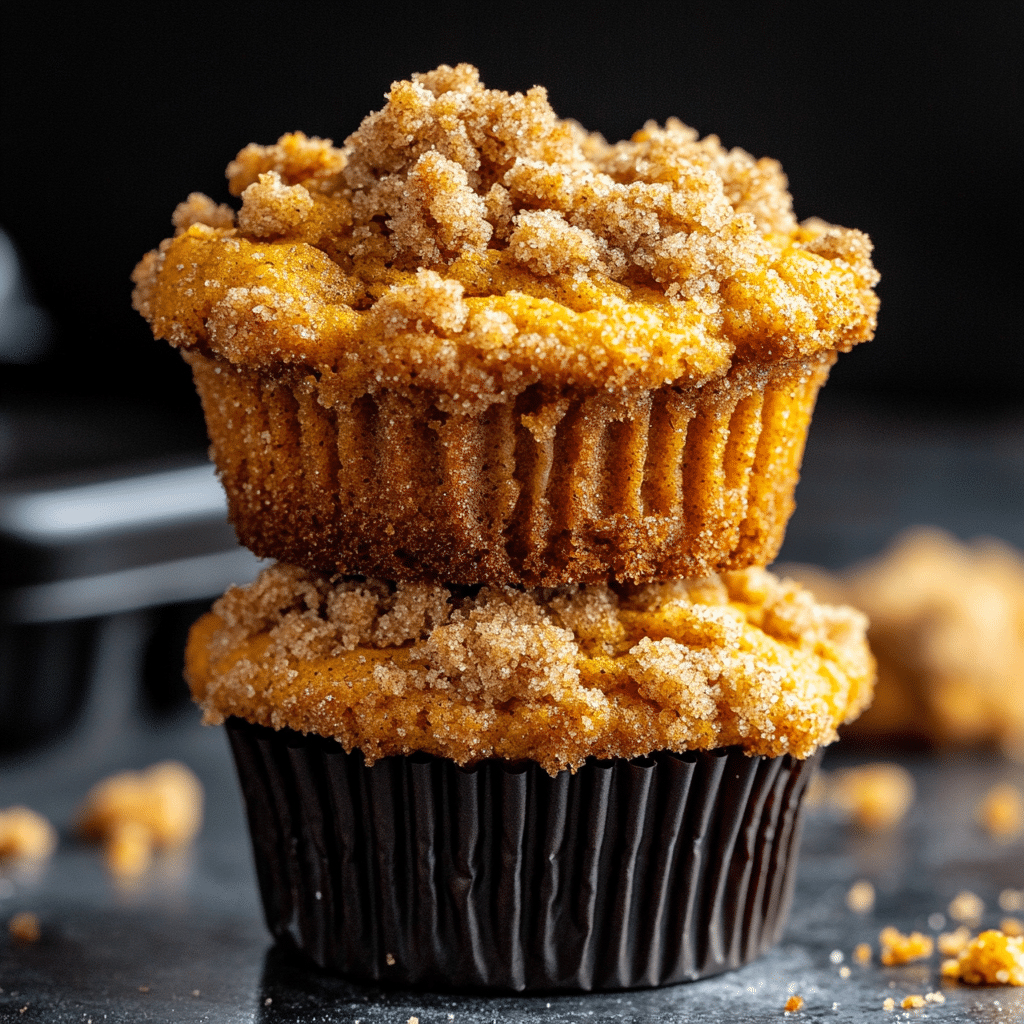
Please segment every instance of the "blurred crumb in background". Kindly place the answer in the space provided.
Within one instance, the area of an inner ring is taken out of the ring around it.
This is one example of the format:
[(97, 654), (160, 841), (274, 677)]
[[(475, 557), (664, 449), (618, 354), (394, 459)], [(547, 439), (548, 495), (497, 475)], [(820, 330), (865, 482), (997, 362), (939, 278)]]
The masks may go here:
[(901, 534), (883, 555), (835, 575), (813, 566), (779, 565), (775, 570), (806, 585), (821, 602), (850, 604), (866, 612), (870, 620), (869, 640), (878, 662), (879, 678), (873, 705), (855, 722), (841, 730), (844, 738), (918, 746), (996, 746), (1016, 760), (1024, 761), (1024, 555), (996, 539), (980, 538), (965, 544), (935, 527), (916, 527)]

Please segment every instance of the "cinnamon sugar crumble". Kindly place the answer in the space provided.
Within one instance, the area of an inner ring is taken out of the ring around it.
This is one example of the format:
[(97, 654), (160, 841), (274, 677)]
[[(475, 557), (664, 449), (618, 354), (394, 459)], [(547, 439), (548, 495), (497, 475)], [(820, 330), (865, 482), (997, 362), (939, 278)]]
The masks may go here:
[(802, 590), (759, 569), (617, 590), (604, 586), (525, 590), (490, 587), (454, 592), (438, 585), (340, 579), (332, 583), (292, 566), (277, 564), (246, 588), (231, 588), (193, 630), (186, 661), (191, 686), (211, 723), (233, 714), (258, 723), (336, 737), (348, 750), (358, 746), (369, 760), (423, 749), (465, 764), (490, 756), (535, 759), (551, 772), (580, 766), (587, 757), (637, 756), (661, 749), (689, 750), (740, 744), (751, 754), (808, 756), (870, 698), (873, 664), (864, 642), (865, 620), (852, 609), (814, 605)]
[[(775, 359), (849, 347), (872, 336), (877, 305), (868, 239), (861, 233), (812, 219), (798, 225), (779, 163), (724, 146), (671, 118), (662, 127), (650, 121), (629, 140), (613, 144), (554, 114), (543, 87), (515, 94), (484, 88), (475, 69), (462, 63), (393, 83), (385, 108), (369, 115), (341, 148), (298, 132), (283, 136), (275, 146), (248, 145), (227, 168), (231, 190), (243, 200), (234, 226), (227, 211), (196, 193), (174, 213), (179, 234), (143, 259), (135, 271), (135, 304), (158, 335), (175, 345), (208, 347), (233, 361), (253, 365), (303, 361), (329, 373), (408, 382), (428, 367), (445, 388), (516, 392), (543, 374), (548, 378), (614, 389), (720, 378), (735, 359)], [(416, 271), (429, 270), (446, 283), (441, 316), (409, 318), (398, 327), (375, 310), (399, 290), (414, 298), (435, 285)]]

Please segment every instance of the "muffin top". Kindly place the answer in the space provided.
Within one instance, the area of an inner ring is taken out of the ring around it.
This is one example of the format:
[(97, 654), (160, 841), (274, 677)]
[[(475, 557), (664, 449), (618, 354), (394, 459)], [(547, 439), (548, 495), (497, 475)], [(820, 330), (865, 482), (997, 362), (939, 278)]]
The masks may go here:
[(675, 382), (700, 382), (725, 375), (735, 361), (765, 361), (849, 347), (872, 336), (877, 305), (870, 241), (863, 233), (812, 220), (797, 224), (780, 165), (719, 144), (672, 118), (662, 127), (651, 121), (630, 140), (613, 144), (554, 114), (542, 87), (513, 95), (483, 87), (476, 69), (462, 63), (393, 83), (385, 108), (368, 116), (340, 150), (326, 140), (289, 133), (272, 146), (248, 145), (227, 168), (231, 192), (242, 197), (238, 213), (195, 192), (173, 212), (176, 235), (145, 256), (134, 272), (134, 303), (160, 337), (179, 347), (199, 347), (240, 365), (278, 369), (287, 363), (314, 370), (323, 385), (360, 393), (375, 385), (433, 388), (462, 405), (492, 402), (541, 380), (559, 386), (645, 389)]
[(588, 758), (634, 757), (665, 749), (680, 751), (739, 745), (750, 754), (809, 756), (870, 701), (875, 667), (865, 641), (866, 619), (852, 608), (818, 605), (801, 587), (755, 568), (700, 579), (614, 589), (601, 585), (529, 590), (494, 587), (463, 589), (347, 578), (331, 581), (279, 563), (246, 588), (231, 588), (193, 628), (187, 652), (187, 678), (210, 723), (234, 715), (256, 723), (334, 737), (347, 748), (360, 748), (370, 763), (379, 757), (424, 751), (467, 765), (488, 757), (535, 760), (550, 773), (579, 766)]

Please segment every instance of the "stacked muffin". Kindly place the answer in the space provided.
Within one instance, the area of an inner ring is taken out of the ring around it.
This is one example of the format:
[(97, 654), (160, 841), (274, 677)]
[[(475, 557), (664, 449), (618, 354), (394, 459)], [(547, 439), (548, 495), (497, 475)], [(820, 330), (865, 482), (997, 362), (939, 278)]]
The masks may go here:
[(400, 81), (342, 148), (297, 134), (243, 150), (227, 169), (239, 213), (195, 193), (173, 215), (178, 232), (136, 268), (135, 306), (192, 366), (235, 527), (246, 546), (280, 562), (249, 587), (230, 590), (192, 630), (186, 673), (209, 722), (227, 720), (248, 806), (267, 920), (275, 937), (354, 979), (496, 989), (621, 988), (698, 978), (754, 958), (778, 937), (789, 898), (802, 792), (816, 751), (869, 701), (874, 672), (859, 613), (815, 604), (806, 592), (763, 571), (782, 542), (813, 402), (837, 352), (871, 336), (876, 306), (869, 242), (860, 232), (794, 219), (780, 168), (670, 121), (613, 146), (554, 115), (541, 88), (514, 95), (484, 88), (466, 64)]

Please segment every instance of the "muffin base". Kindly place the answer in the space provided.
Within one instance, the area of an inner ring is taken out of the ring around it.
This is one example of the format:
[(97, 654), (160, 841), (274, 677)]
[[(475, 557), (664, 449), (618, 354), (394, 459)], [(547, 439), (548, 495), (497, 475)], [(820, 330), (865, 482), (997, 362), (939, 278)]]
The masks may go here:
[(325, 573), (359, 574), (397, 580), (538, 586), (609, 581), (644, 582), (771, 563), (778, 551), (790, 515), (809, 419), (836, 353), (735, 367), (728, 377), (708, 384), (625, 394), (603, 391), (550, 393), (538, 384), (480, 411), (445, 411), (455, 403), (427, 390), (378, 391), (344, 399), (305, 368), (282, 367), (271, 376), (193, 350), (186, 352), (204, 408), (214, 457), (228, 496), (230, 516), (242, 543), (254, 552)]
[(707, 977), (743, 965), (776, 943), (789, 911), (801, 825), (801, 799), (819, 759), (749, 758), (736, 748), (588, 763), (580, 771), (549, 776), (535, 764), (485, 761), (467, 770), (432, 755), (384, 758), (367, 769), (360, 753), (347, 754), (335, 741), (228, 719), (227, 725), (246, 803), (267, 924), (277, 940), (327, 970), (361, 982), (495, 991), (604, 990), (651, 987)]

